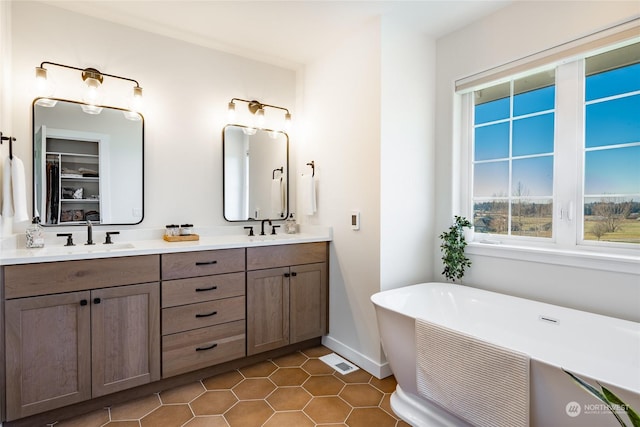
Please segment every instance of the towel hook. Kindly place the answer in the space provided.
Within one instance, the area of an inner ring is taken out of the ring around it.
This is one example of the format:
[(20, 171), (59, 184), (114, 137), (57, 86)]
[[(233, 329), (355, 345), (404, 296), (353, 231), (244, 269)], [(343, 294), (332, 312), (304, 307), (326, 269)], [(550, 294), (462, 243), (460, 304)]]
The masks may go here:
[(311, 162), (307, 163), (306, 164), (306, 165), (311, 166), (312, 170), (312, 177), (315, 176), (315, 161), (312, 160)]
[(12, 152), (13, 142), (17, 141), (16, 140), (16, 138), (9, 136), (8, 137), (4, 136), (3, 135), (1, 131), (0, 134), (0, 144), (4, 141), (8, 141), (9, 143), (9, 157), (12, 161), (13, 157), (13, 150)]
[(272, 179), (275, 179), (275, 174), (278, 170), (281, 174), (285, 173), (283, 171), (283, 166), (279, 167), (281, 168), (277, 168), (272, 171)]

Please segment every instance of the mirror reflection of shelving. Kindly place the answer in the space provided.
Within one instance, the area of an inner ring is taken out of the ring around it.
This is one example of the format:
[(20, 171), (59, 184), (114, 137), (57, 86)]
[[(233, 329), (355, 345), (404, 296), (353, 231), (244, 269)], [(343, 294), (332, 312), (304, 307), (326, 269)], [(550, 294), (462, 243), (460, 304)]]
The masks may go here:
[(80, 224), (89, 220), (100, 224), (101, 201), (100, 194), (100, 150), (99, 141), (94, 141), (48, 137), (43, 141), (46, 145), (46, 172), (44, 188), (46, 192), (45, 205), (43, 209), (45, 213), (45, 224)]

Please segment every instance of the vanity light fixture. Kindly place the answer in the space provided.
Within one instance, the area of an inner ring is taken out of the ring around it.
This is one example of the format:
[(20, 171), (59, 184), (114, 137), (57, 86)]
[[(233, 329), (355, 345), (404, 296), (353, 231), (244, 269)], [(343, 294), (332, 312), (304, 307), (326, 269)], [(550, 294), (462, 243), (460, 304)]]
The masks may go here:
[(228, 105), (229, 118), (231, 122), (235, 118), (236, 106), (235, 102), (237, 101), (246, 103), (249, 110), (255, 117), (257, 127), (263, 127), (265, 123), (265, 108), (271, 108), (285, 111), (285, 128), (289, 130), (292, 118), (288, 109), (283, 107), (262, 103), (256, 100), (248, 100), (237, 98), (232, 98)]
[(140, 120), (139, 112), (142, 98), (142, 89), (136, 80), (111, 74), (103, 73), (94, 68), (81, 68), (52, 62), (44, 61), (36, 69), (36, 79), (38, 87), (38, 95), (41, 99), (37, 100), (37, 104), (46, 107), (54, 107), (57, 101), (50, 99), (53, 93), (52, 84), (48, 78), (48, 71), (45, 65), (54, 66), (80, 71), (82, 80), (86, 86), (83, 97), (84, 104), (81, 106), (84, 112), (90, 114), (98, 114), (103, 110), (100, 105), (101, 99), (100, 91), (105, 77), (109, 77), (117, 79), (124, 80), (134, 83), (133, 94), (129, 106), (130, 111), (124, 111), (125, 117), (131, 120)]

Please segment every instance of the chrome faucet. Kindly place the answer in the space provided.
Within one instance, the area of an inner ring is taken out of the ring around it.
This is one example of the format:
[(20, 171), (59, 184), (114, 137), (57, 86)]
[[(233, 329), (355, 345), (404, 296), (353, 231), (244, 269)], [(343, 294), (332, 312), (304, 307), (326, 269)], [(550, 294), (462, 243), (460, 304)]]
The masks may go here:
[(260, 236), (265, 235), (264, 226), (266, 221), (267, 222), (268, 222), (271, 227), (272, 223), (270, 219), (263, 219), (261, 223), (261, 229)]
[(94, 245), (94, 243), (92, 239), (92, 224), (90, 220), (88, 220), (86, 221), (87, 225), (87, 241), (85, 245)]

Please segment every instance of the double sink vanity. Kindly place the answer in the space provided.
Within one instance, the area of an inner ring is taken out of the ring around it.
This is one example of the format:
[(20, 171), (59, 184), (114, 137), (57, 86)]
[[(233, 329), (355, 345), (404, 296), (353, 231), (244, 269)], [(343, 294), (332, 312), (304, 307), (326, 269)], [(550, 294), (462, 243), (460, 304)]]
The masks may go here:
[(192, 380), (319, 343), (321, 336), (328, 332), (328, 243), (332, 237), (330, 228), (292, 235), (249, 237), (241, 233), (241, 227), (228, 227), (239, 230), (236, 234), (203, 235), (200, 241), (172, 243), (163, 241), (160, 234), (153, 239), (127, 241), (125, 231), (113, 245), (104, 245), (64, 247), (64, 241), (39, 249), (19, 249), (3, 248), (1, 284), (2, 300), (0, 306), (4, 341), (0, 341), (1, 373), (3, 378), (2, 419), (8, 425), (46, 424), (68, 416), (128, 399), (144, 396)]
[[(33, 101), (33, 212), (41, 212), (41, 224), (54, 230), (47, 233), (45, 248), (25, 249), (24, 236), (14, 235), (0, 242), (0, 420), (6, 426), (46, 425), (82, 413), (139, 397), (320, 343), (328, 328), (328, 273), (330, 228), (310, 227), (300, 233), (275, 235), (277, 227), (268, 218), (283, 220), (289, 218), (289, 138), (285, 132), (229, 124), (222, 130), (223, 216), (232, 225), (199, 230), (200, 241), (164, 242), (164, 230), (136, 228), (144, 218), (144, 119), (117, 108), (100, 107), (100, 114), (86, 115), (84, 104), (61, 99), (38, 98)], [(124, 230), (101, 232), (90, 225), (127, 226)], [(247, 221), (262, 232), (247, 235)], [(87, 244), (83, 244), (85, 230), (75, 226), (87, 224)], [(273, 235), (264, 226), (269, 221)]]

